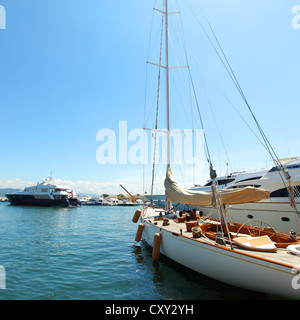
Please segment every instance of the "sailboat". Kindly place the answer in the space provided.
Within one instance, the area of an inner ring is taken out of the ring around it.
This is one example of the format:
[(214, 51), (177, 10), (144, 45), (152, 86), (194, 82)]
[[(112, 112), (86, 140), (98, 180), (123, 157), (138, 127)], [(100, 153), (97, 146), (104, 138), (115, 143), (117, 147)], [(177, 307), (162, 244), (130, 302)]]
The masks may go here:
[[(250, 221), (240, 224), (228, 221), (226, 211), (227, 206), (234, 204), (250, 203), (266, 199), (270, 196), (270, 192), (261, 188), (249, 187), (227, 190), (219, 190), (216, 181), (217, 175), (210, 161), (210, 174), (212, 181), (211, 189), (204, 191), (196, 191), (184, 189), (175, 181), (170, 164), (169, 82), (168, 37), (169, 30), (168, 19), (169, 14), (168, 1), (164, 0), (164, 9), (159, 11), (164, 15), (165, 45), (166, 96), (167, 122), (167, 155), (168, 161), (164, 186), (166, 191), (166, 208), (161, 208), (151, 205), (136, 211), (132, 220), (136, 223), (140, 221), (136, 235), (136, 242), (142, 239), (152, 247), (152, 256), (154, 260), (158, 260), (161, 254), (188, 268), (214, 279), (230, 285), (270, 295), (294, 299), (300, 299), (300, 287), (298, 274), (300, 270), (300, 239), (293, 233), (284, 233), (277, 231), (270, 225), (261, 221)], [(191, 205), (211, 205), (219, 210), (220, 219), (203, 219), (194, 212), (178, 214), (171, 209), (171, 202), (183, 203)]]

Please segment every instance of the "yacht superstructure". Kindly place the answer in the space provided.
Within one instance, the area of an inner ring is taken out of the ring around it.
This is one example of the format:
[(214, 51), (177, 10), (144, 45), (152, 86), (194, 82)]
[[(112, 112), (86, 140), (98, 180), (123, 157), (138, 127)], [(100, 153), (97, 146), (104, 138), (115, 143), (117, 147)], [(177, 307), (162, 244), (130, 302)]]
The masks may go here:
[[(233, 189), (247, 187), (258, 187), (270, 191), (270, 198), (256, 202), (236, 205), (231, 205), (227, 207), (228, 219), (231, 221), (242, 223), (250, 219), (260, 219), (269, 223), (277, 230), (285, 232), (295, 231), (298, 234), (300, 234), (300, 218), (298, 213), (300, 212), (300, 200), (299, 196), (300, 186), (300, 158), (286, 162), (282, 165), (285, 170), (287, 170), (291, 177), (292, 185), (294, 189), (294, 196), (296, 208), (293, 208), (290, 204), (290, 200), (287, 183), (283, 176), (280, 174), (281, 166), (275, 166), (268, 170), (238, 173), (226, 176), (218, 177), (218, 189)], [(202, 215), (217, 218), (217, 211), (211, 206), (196, 206), (192, 208), (200, 211)], [(211, 187), (211, 183), (209, 180), (204, 186), (192, 188), (192, 190), (209, 190)]]

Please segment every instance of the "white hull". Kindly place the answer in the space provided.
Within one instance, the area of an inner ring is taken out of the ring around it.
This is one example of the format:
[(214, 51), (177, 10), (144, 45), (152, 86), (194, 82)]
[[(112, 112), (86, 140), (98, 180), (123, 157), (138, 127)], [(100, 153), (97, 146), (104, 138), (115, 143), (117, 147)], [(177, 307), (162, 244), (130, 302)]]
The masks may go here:
[[(292, 207), (286, 202), (256, 202), (254, 203), (250, 203), (238, 205), (232, 205), (227, 207), (228, 220), (239, 223), (244, 223), (249, 220), (253, 219), (257, 219), (262, 220), (268, 223), (276, 230), (287, 233), (291, 231), (295, 231), (300, 236), (300, 218)], [(213, 218), (219, 219), (219, 215), (214, 207), (204, 207), (196, 206), (195, 209), (203, 212), (203, 216), (209, 216)], [(298, 212), (300, 212), (300, 204), (298, 204), (297, 207)]]
[[(207, 243), (205, 241), (184, 236), (184, 229), (183, 236), (167, 230), (159, 225), (156, 226), (147, 219), (142, 217), (141, 219), (145, 226), (143, 234), (145, 240), (149, 245), (153, 247), (154, 233), (161, 233), (161, 240), (160, 253), (182, 265), (204, 275), (227, 284), (239, 287), (244, 289), (256, 291), (275, 296), (280, 296), (293, 299), (300, 299), (300, 290), (293, 289), (292, 283), (295, 276), (291, 271), (296, 262), (300, 263), (300, 257), (292, 258), (293, 264), (289, 264), (277, 263), (271, 260), (259, 258), (261, 253), (247, 253), (250, 251), (233, 250), (232, 249)], [(268, 253), (271, 258), (273, 253)]]

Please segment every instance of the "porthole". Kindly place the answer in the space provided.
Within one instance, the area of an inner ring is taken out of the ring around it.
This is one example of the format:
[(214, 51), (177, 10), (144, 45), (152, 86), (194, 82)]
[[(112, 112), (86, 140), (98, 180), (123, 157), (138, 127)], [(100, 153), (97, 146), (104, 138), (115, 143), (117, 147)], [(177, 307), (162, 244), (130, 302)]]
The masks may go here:
[(289, 222), (291, 220), (287, 217), (282, 217), (281, 220), (285, 222)]
[(251, 215), (247, 215), (247, 218), (252, 219), (253, 219), (253, 216)]

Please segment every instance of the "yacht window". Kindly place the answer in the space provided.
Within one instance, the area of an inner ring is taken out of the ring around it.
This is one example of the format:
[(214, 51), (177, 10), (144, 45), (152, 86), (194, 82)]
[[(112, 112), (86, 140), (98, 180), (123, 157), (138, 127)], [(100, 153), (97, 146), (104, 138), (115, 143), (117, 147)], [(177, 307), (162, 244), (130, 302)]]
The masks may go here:
[[(286, 188), (281, 188), (283, 189), (279, 189), (275, 191), (271, 192), (270, 197), (289, 197), (289, 196), (288, 192)], [(298, 190), (295, 190), (295, 196), (297, 196), (296, 193), (300, 192), (300, 186), (295, 186), (296, 187), (294, 188)]]
[(285, 222), (289, 222), (291, 220), (287, 217), (282, 217), (281, 220)]
[(42, 192), (47, 192), (49, 190), (45, 189), (42, 189)]
[(47, 195), (38, 195), (34, 197), (37, 199), (41, 199), (46, 200), (44, 199), (49, 199), (49, 196)]
[(236, 179), (221, 179), (223, 180), (218, 180), (218, 185), (225, 185), (235, 180)]
[(262, 186), (260, 185), (235, 185), (227, 188), (230, 189), (234, 189), (238, 188), (251, 187), (258, 188)]
[[(231, 179), (222, 179), (216, 180), (217, 184), (220, 185), (225, 185), (235, 180), (236, 179), (229, 178)], [(204, 186), (210, 186), (212, 185), (212, 181), (210, 181)]]
[[(284, 166), (284, 168), (291, 169), (295, 169), (300, 168), (300, 163), (295, 163), (297, 164), (293, 164)], [(271, 172), (275, 172), (281, 170), (281, 167), (280, 166), (276, 166), (272, 168), (268, 171)]]
[(239, 181), (237, 182), (242, 182), (247, 181), (260, 179), (262, 176), (255, 176), (257, 177), (253, 177), (245, 179)]

